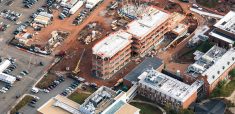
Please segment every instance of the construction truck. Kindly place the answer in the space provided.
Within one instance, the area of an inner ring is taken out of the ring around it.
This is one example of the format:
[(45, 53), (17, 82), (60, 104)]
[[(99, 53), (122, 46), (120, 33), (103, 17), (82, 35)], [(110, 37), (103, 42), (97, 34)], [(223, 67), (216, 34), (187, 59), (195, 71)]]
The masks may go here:
[(75, 68), (72, 72), (74, 73), (72, 74), (77, 74), (81, 71), (80, 70), (79, 66), (85, 51), (85, 48), (84, 48), (79, 60), (77, 63), (76, 67)]

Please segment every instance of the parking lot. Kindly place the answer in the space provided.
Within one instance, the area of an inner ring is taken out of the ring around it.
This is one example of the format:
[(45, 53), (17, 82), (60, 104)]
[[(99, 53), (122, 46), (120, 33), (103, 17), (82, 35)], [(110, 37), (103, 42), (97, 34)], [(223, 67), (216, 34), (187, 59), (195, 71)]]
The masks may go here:
[(22, 108), (19, 112), (23, 112), (25, 114), (36, 114), (36, 110), (45, 103), (51, 98), (57, 95), (58, 94), (62, 93), (65, 89), (69, 87), (69, 86), (75, 81), (69, 78), (66, 78), (65, 81), (60, 84), (48, 93), (42, 92), (40, 92), (36, 94), (33, 94), (37, 96), (41, 99), (35, 104), (34, 103), (35, 108), (28, 106), (28, 105)]
[[(22, 78), (21, 81), (17, 81), (10, 90), (7, 91), (6, 94), (0, 94), (0, 103), (1, 107), (0, 110), (1, 114), (6, 114), (6, 113), (16, 101), (16, 96), (20, 96), (22, 95), (31, 89), (34, 83), (41, 77), (43, 73), (46, 69), (51, 63), (53, 59), (53, 57), (48, 57), (50, 56), (44, 57), (40, 57), (18, 49), (7, 44), (14, 36), (12, 33), (16, 28), (18, 26), (16, 22), (21, 22), (28, 20), (30, 15), (38, 9), (43, 3), (44, 5), (44, 0), (39, 0), (36, 5), (35, 3), (31, 9), (23, 8), (23, 4), (22, 1), (24, 0), (14, 0), (10, 7), (5, 4), (10, 0), (3, 0), (3, 1), (0, 5), (0, 12), (4, 10), (5, 9), (13, 11), (16, 11), (22, 14), (19, 19), (15, 22), (4, 18), (0, 17), (0, 22), (10, 25), (6, 30), (7, 31), (0, 31), (0, 56), (6, 58), (7, 58), (11, 57), (16, 59), (17, 68), (12, 72), (10, 72), (14, 75), (17, 75), (26, 68), (29, 72), (29, 74)], [(37, 64), (41, 61), (43, 61), (44, 66), (40, 66)], [(6, 85), (4, 84), (6, 83), (0, 82), (0, 88), (1, 88)]]
[[(31, 55), (25, 52), (21, 52), (21, 51), (11, 47), (13, 49), (9, 49), (12, 50), (7, 52), (16, 51), (18, 51), (18, 53), (13, 52), (8, 54), (12, 54), (7, 56), (9, 56), (17, 58), (16, 60), (17, 68), (10, 74), (17, 75), (23, 70), (28, 68), (29, 74), (23, 77), (22, 77), (21, 81), (18, 81), (13, 84), (13, 87), (4, 94), (2, 92), (0, 95), (0, 106), (1, 104), (0, 112), (4, 113), (4, 112), (8, 111), (10, 107), (14, 104), (16, 100), (16, 96), (20, 96), (22, 95), (31, 89), (33, 85), (42, 75), (48, 65), (52, 63), (51, 62), (52, 58), (44, 58)], [(31, 61), (44, 61), (44, 66), (40, 66), (32, 63), (28, 60), (30, 56), (32, 57)], [(1, 87), (5, 85), (5, 83), (1, 82), (0, 83)], [(0, 53), (0, 55), (5, 55), (1, 53)], [(30, 64), (25, 64), (25, 63), (29, 63)]]

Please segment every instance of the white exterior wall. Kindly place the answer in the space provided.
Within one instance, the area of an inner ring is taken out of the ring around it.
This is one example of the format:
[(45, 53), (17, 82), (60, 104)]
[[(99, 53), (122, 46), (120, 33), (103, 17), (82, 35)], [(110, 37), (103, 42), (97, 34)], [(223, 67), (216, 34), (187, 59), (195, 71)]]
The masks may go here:
[(5, 69), (11, 65), (11, 62), (8, 60), (6, 60), (0, 63), (0, 73), (2, 73)]
[(93, 7), (94, 9), (94, 5), (95, 6), (101, 1), (103, 0), (87, 0), (86, 4), (86, 8), (92, 9)]
[(83, 3), (83, 1), (78, 1), (69, 11), (70, 14), (74, 14), (78, 9), (82, 7)]

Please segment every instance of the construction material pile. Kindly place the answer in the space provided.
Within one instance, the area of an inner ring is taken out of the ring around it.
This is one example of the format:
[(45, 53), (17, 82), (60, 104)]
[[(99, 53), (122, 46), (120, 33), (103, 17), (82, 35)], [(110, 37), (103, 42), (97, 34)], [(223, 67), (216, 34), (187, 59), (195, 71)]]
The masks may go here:
[(101, 25), (101, 24), (95, 22), (90, 24), (89, 24), (85, 27), (84, 28), (80, 33), (78, 40), (85, 44), (87, 44), (87, 45), (92, 42), (96, 40), (97, 39), (101, 38), (102, 37), (102, 33), (105, 32), (102, 26)]

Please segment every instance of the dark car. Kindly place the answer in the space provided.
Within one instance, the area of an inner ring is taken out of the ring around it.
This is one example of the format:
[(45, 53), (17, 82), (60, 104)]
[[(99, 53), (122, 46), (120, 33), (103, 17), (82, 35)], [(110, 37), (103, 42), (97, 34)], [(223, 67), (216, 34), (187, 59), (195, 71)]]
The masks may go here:
[(36, 102), (34, 101), (29, 102), (32, 104), (36, 104)]
[(36, 106), (30, 103), (27, 105), (31, 107), (34, 108), (36, 107)]

